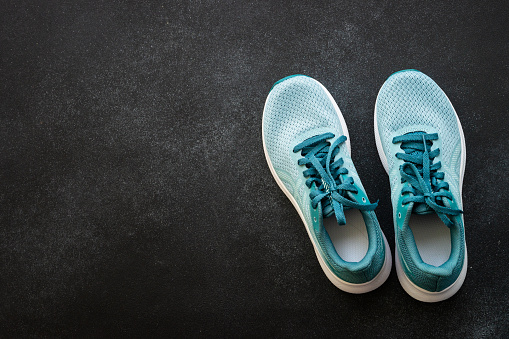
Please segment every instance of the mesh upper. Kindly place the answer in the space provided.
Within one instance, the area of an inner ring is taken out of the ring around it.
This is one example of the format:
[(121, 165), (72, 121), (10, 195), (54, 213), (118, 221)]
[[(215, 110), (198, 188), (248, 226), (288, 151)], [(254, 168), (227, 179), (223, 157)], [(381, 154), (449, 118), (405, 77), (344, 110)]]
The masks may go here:
[(330, 100), (320, 85), (311, 78), (303, 76), (294, 76), (276, 85), (272, 90), (266, 103), (264, 119), (264, 136), (267, 150), (274, 168), (283, 170), (295, 177), (299, 175), (297, 168), (290, 157), (290, 153), (295, 145), (291, 145), (292, 140), (298, 135), (308, 130), (323, 127), (327, 127), (338, 136), (343, 134), (340, 121)]
[[(460, 134), (454, 109), (443, 91), (431, 78), (418, 71), (409, 70), (396, 73), (387, 80), (380, 91), (377, 100), (377, 123), (383, 148), (386, 152), (392, 143), (393, 133), (406, 126), (417, 125), (433, 126), (437, 131), (442, 144), (440, 151), (444, 162), (453, 162), (457, 157), (457, 149), (460, 145)], [(453, 167), (455, 171), (454, 176), (459, 176), (459, 167), (455, 162), (446, 164), (449, 168)], [(394, 165), (394, 156), (388, 154), (387, 158), (389, 169)]]

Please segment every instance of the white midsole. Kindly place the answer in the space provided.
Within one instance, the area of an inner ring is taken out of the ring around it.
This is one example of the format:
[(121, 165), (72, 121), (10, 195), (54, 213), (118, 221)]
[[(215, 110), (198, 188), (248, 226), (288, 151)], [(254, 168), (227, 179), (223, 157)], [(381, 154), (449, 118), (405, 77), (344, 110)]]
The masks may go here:
[[(319, 253), (310, 231), (310, 227), (307, 223), (303, 213), (298, 204), (277, 175), (268, 155), (264, 135), (264, 118), (262, 118), (262, 137), (264, 152), (269, 168), (277, 184), (293, 205), (304, 223), (306, 230), (315, 250), (315, 253), (322, 269), (331, 282), (337, 287), (346, 292), (353, 293), (365, 293), (374, 290), (384, 283), (389, 275), (392, 265), (392, 256), (386, 239), (383, 233), (385, 248), (385, 261), (381, 271), (375, 278), (368, 282), (360, 284), (355, 284), (347, 282), (339, 278), (332, 272)], [(347, 138), (346, 142), (348, 153), (351, 154), (349, 134), (344, 118), (337, 104), (332, 96), (324, 86), (316, 80), (312, 79), (319, 84), (333, 104), (335, 110), (341, 124), (344, 134)], [(265, 109), (272, 92), (270, 92), (264, 106), (263, 117), (265, 114)]]

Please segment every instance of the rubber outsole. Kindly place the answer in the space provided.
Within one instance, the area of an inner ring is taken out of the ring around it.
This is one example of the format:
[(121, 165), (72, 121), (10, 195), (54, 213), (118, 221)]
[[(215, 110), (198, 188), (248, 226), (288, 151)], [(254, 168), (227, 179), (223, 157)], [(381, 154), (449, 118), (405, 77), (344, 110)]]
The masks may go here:
[[(330, 281), (338, 288), (346, 292), (356, 294), (366, 293), (376, 289), (384, 283), (389, 276), (392, 266), (392, 258), (390, 248), (385, 236), (382, 231), (385, 247), (385, 260), (381, 270), (376, 277), (366, 283), (358, 284), (350, 283), (343, 280), (338, 277), (332, 272), (319, 253), (309, 229), (310, 225), (308, 225), (302, 212), (296, 201), (284, 185), (277, 175), (268, 155), (264, 137), (264, 118), (262, 118), (262, 139), (265, 156), (267, 162), (272, 175), (280, 188), (290, 201), (298, 213), (305, 226), (306, 230), (311, 241), (316, 255), (322, 269)], [(344, 135), (347, 137), (346, 143), (348, 152), (351, 155), (350, 140), (345, 120), (340, 110), (332, 96), (324, 86), (316, 80), (311, 78), (314, 81), (321, 86), (333, 104), (335, 110), (341, 123)], [(265, 116), (265, 109), (271, 95), (270, 91), (264, 106), (263, 116)]]
[[(404, 290), (412, 297), (417, 300), (425, 302), (437, 302), (445, 300), (453, 296), (461, 287), (465, 279), (468, 265), (467, 250), (465, 243), (465, 259), (460, 274), (454, 283), (445, 290), (438, 292), (431, 292), (423, 289), (411, 282), (404, 272), (400, 261), (398, 244), (395, 240), (395, 263), (398, 279)], [(466, 164), (466, 145), (463, 130), (458, 116), (450, 100), (444, 92), (447, 99), (453, 108), (456, 117), (460, 132), (462, 152), (461, 153), (460, 182), (459, 188), (460, 192), (460, 198), (462, 203), (462, 192), (463, 180)], [(374, 113), (374, 124), (375, 140), (379, 156), (385, 170), (389, 175), (387, 159), (383, 150), (377, 124), (377, 109), (378, 97), (383, 87), (383, 85), (377, 96)]]

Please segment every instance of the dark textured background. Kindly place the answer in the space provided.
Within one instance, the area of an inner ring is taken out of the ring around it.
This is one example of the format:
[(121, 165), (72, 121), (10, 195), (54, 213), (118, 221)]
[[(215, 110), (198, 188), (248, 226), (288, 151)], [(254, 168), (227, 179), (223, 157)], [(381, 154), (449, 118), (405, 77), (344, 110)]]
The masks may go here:
[[(445, 1), (441, 4), (419, 1), (249, 1), (1, 1), (0, 6), (0, 260), (0, 336), (143, 336), (148, 335), (225, 336), (414, 336), (503, 337), (509, 333), (509, 265), (508, 196), (509, 14), (507, 1)], [(394, 241), (388, 179), (379, 161), (374, 140), (372, 116), (377, 91), (391, 72), (413, 67), (431, 76), (446, 92), (457, 109), (466, 135), (468, 156), (464, 188), (464, 203), (470, 266), (463, 288), (451, 299), (436, 305), (415, 301), (401, 289), (394, 270), (382, 288), (364, 295), (350, 295), (335, 288), (323, 274), (299, 217), (270, 174), (264, 158), (261, 140), (261, 118), (264, 101), (274, 81), (297, 72), (316, 78), (330, 90), (344, 114), (351, 134), (352, 156), (372, 200), (380, 199), (377, 215), (392, 247)]]

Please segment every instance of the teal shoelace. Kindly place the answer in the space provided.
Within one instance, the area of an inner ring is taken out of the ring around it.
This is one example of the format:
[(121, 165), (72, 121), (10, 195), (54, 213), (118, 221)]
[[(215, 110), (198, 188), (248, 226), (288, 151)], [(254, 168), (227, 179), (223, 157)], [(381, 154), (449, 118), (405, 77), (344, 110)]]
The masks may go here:
[(440, 154), (440, 148), (431, 151), (432, 141), (438, 139), (438, 133), (430, 134), (422, 132), (417, 132), (394, 137), (392, 141), (394, 144), (401, 143), (401, 148), (405, 153), (397, 153), (396, 157), (406, 162), (400, 168), (402, 183), (407, 182), (410, 184), (403, 188), (401, 194), (410, 194), (406, 198), (401, 201), (403, 205), (414, 202), (413, 212), (419, 214), (428, 214), (434, 211), (447, 226), (450, 227), (454, 224), (448, 216), (456, 216), (463, 212), (458, 209), (453, 209), (444, 205), (444, 198), (452, 201), (453, 197), (449, 190), (449, 184), (444, 181), (444, 173), (438, 171), (441, 167), (441, 161), (433, 163), (434, 158)]
[(346, 136), (342, 136), (336, 139), (332, 145), (328, 140), (336, 136), (332, 133), (326, 133), (309, 138), (295, 146), (293, 150), (294, 154), (300, 151), (303, 157), (297, 161), (299, 165), (304, 165), (308, 168), (302, 174), (307, 178), (306, 184), (309, 189), (314, 183), (318, 189), (310, 193), (312, 207), (316, 209), (319, 202), (322, 202), (322, 213), (324, 217), (335, 215), (339, 225), (346, 225), (346, 219), (344, 213), (344, 209), (355, 208), (362, 210), (374, 210), (378, 204), (362, 204), (351, 200), (346, 197), (347, 192), (358, 193), (357, 189), (352, 178), (346, 175), (342, 181), (341, 174), (345, 175), (348, 174), (348, 170), (341, 166), (345, 163), (342, 157), (335, 161), (334, 160), (340, 149), (340, 145), (346, 141)]

